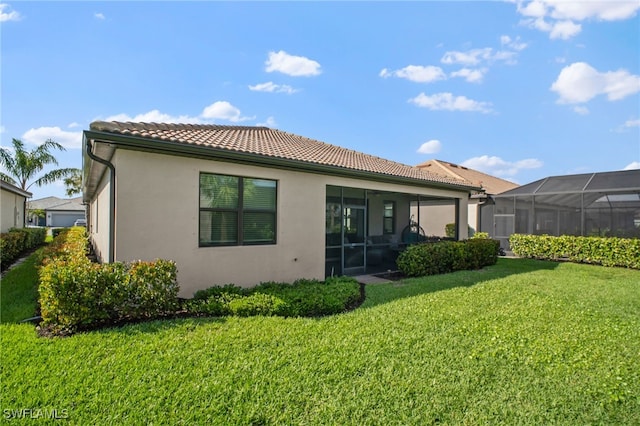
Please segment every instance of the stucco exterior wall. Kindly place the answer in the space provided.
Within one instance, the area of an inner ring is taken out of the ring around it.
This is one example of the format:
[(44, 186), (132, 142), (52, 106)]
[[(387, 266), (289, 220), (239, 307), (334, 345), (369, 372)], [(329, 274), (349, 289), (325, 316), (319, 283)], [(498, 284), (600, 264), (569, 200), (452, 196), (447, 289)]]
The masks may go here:
[[(117, 212), (116, 216), (115, 261), (170, 259), (177, 263), (181, 297), (192, 297), (196, 290), (229, 283), (244, 286), (252, 286), (264, 281), (291, 281), (301, 278), (324, 279), (326, 185), (346, 186), (366, 189), (461, 198), (466, 200), (467, 192), (406, 186), (292, 171), (263, 167), (118, 149), (112, 161), (116, 169)], [(199, 176), (201, 172), (277, 180), (277, 243), (273, 245), (218, 247), (198, 247), (199, 222)], [(91, 230), (94, 241), (104, 257), (108, 246), (108, 185), (104, 185), (99, 193), (98, 198), (91, 203)], [(407, 207), (397, 215), (410, 215)], [(405, 204), (398, 202), (399, 209)]]
[(0, 192), (1, 194), (0, 199), (1, 227), (0, 232), (7, 232), (11, 227), (22, 228), (24, 225), (24, 203), (26, 198), (18, 194), (8, 191), (3, 188)]
[(96, 192), (96, 195), (90, 204), (88, 211), (89, 215), (88, 219), (88, 229), (95, 253), (99, 260), (104, 261), (108, 261), (109, 245), (109, 228), (110, 194), (110, 187), (109, 172), (105, 172)]
[[(182, 297), (191, 297), (196, 290), (211, 286), (232, 283), (243, 286), (252, 286), (266, 280), (291, 281), (300, 278), (324, 278), (324, 184), (313, 175), (235, 164), (122, 150), (117, 150), (114, 162), (116, 167), (117, 209), (116, 260), (125, 261), (164, 258), (176, 261)], [(199, 176), (201, 172), (215, 173), (277, 180), (277, 243), (273, 245), (218, 247), (198, 247), (199, 215)]]

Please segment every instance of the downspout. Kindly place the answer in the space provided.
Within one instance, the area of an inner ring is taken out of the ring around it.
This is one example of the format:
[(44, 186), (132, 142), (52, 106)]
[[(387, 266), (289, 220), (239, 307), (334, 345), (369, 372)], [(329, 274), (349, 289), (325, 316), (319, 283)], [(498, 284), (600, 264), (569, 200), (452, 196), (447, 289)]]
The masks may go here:
[(114, 262), (115, 258), (115, 203), (116, 199), (115, 176), (115, 166), (110, 162), (93, 154), (91, 150), (91, 143), (89, 138), (86, 138), (86, 152), (89, 157), (90, 158), (95, 161), (106, 166), (110, 171), (110, 199), (109, 220), (109, 244), (108, 263)]

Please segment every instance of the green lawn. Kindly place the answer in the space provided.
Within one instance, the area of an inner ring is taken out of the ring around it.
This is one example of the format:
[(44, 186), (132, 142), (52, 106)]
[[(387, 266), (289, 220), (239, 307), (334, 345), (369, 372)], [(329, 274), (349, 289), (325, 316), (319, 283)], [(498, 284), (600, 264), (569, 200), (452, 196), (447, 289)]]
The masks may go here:
[(298, 425), (557, 424), (640, 424), (640, 271), (518, 259), (500, 259), (497, 265), (480, 271), (469, 271), (367, 287), (367, 302), (354, 312), (320, 319), (271, 317), (192, 319), (153, 322), (53, 339), (38, 338), (31, 324), (0, 324), (1, 362), (1, 405), (4, 419), (16, 410), (29, 409), (44, 416), (54, 410), (70, 424), (294, 424)]

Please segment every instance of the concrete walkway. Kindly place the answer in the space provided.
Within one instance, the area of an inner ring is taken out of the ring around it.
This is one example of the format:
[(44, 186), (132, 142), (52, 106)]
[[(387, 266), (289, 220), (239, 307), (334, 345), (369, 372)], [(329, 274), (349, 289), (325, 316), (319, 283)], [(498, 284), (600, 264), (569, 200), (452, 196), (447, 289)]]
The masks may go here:
[(372, 275), (361, 275), (353, 277), (360, 283), (362, 283), (366, 285), (373, 284), (381, 284), (388, 283), (392, 282), (392, 281)]

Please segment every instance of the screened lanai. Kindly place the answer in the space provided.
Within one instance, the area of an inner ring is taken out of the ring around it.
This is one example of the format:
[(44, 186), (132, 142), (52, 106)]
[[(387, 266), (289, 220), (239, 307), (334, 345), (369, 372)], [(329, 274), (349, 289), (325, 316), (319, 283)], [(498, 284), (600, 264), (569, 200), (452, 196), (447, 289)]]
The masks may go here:
[(508, 249), (508, 237), (514, 233), (541, 235), (568, 235), (640, 238), (640, 170), (621, 171), (571, 175), (548, 177), (494, 196), (495, 204), (493, 208), (493, 237), (500, 240), (502, 247)]

